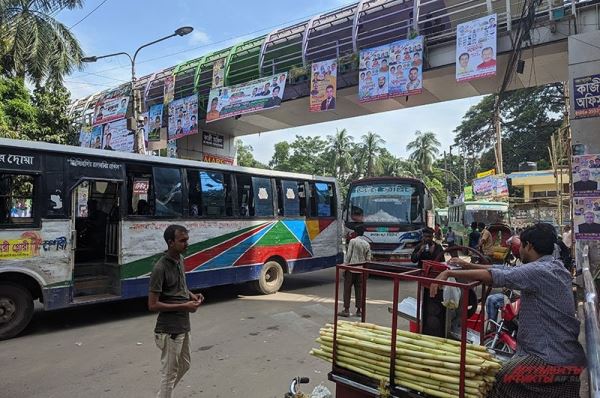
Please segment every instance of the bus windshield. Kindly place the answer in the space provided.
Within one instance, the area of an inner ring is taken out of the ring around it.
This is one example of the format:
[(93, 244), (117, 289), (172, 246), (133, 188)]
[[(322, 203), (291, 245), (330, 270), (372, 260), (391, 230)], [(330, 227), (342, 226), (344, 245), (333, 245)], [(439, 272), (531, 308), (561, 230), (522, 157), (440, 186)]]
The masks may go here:
[(386, 223), (402, 223), (423, 222), (420, 199), (420, 195), (417, 191), (415, 186), (403, 183), (381, 183), (379, 184), (363, 184), (352, 187), (349, 197), (349, 213), (350, 221), (357, 222)]
[(465, 215), (464, 224), (469, 225), (473, 222), (482, 222), (486, 224), (506, 223), (506, 219), (507, 213), (505, 210), (480, 210), (482, 209), (472, 210), (467, 208)]

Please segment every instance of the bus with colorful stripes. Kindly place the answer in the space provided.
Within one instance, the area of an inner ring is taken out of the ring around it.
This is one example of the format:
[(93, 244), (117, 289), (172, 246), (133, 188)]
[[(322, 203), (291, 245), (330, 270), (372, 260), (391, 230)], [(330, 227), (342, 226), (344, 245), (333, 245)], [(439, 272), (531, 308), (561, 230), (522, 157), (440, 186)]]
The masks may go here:
[(251, 282), (259, 293), (267, 294), (279, 291), (285, 275), (307, 272), (333, 266), (342, 260), (342, 230), (339, 191), (335, 179), (275, 171), (26, 141), (0, 139), (0, 339), (10, 338), (20, 333), (31, 320), (35, 300), (40, 300), (46, 310), (147, 296), (149, 275), (156, 260), (166, 248), (162, 233), (169, 224), (181, 224), (189, 230), (190, 243), (184, 262), (188, 286), (192, 289)]

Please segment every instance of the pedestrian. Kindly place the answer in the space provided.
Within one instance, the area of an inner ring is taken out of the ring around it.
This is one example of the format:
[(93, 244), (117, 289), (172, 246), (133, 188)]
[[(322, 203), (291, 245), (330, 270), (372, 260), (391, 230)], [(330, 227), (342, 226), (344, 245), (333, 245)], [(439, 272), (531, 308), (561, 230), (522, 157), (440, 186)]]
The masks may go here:
[(183, 256), (188, 246), (188, 231), (182, 225), (169, 225), (164, 232), (164, 238), (168, 248), (155, 264), (151, 274), (149, 287), (148, 306), (150, 311), (159, 312), (155, 328), (155, 343), (161, 351), (161, 378), (159, 398), (170, 398), (174, 388), (188, 370), (191, 364), (190, 343), (190, 322), (189, 313), (196, 311), (204, 299), (203, 294), (195, 294), (188, 290), (186, 282), (183, 261)]
[(566, 225), (564, 228), (564, 233), (563, 231), (562, 238), (563, 242), (567, 247), (567, 248), (571, 249), (573, 241), (572, 235), (572, 231), (570, 225)]
[[(539, 223), (525, 229), (520, 237), (521, 243), (520, 256), (523, 264), (517, 267), (495, 266), (468, 263), (457, 258), (449, 261), (467, 269), (443, 271), (436, 279), (444, 280), (453, 277), (468, 281), (478, 281), (494, 287), (504, 287), (521, 291), (521, 305), (519, 313), (519, 330), (517, 336), (517, 351), (513, 358), (504, 364), (496, 376), (496, 382), (488, 398), (512, 398), (519, 397), (546, 398), (550, 397), (573, 398), (579, 397), (580, 382), (579, 376), (585, 365), (585, 354), (578, 340), (581, 324), (575, 316), (571, 274), (566, 270), (561, 261), (554, 259), (552, 255), (558, 237), (552, 225), (545, 223)], [(440, 287), (434, 282), (430, 288), (430, 295), (435, 295)]]
[(478, 245), (479, 250), (486, 256), (489, 263), (493, 258), (494, 253), (493, 248), (494, 243), (493, 238), (491, 233), (483, 222), (478, 223), (478, 227), (480, 234), (480, 239)]
[(480, 235), (480, 234), (477, 228), (477, 222), (472, 222), (471, 225), (471, 231), (468, 236), (469, 240), (469, 246), (470, 248), (477, 249), (479, 243)]
[[(343, 301), (344, 309), (337, 314), (345, 318), (350, 316), (349, 310), (350, 306), (352, 286), (354, 287), (355, 297), (356, 317), (362, 317), (362, 274), (346, 270), (344, 273), (344, 282)], [(354, 230), (356, 236), (350, 240), (345, 256), (344, 261), (347, 265), (366, 263), (372, 259), (371, 253), (370, 244), (364, 237), (364, 227), (361, 225), (357, 225)]]
[(434, 229), (427, 227), (422, 230), (422, 239), (420, 243), (416, 246), (411, 255), (411, 261), (418, 264), (419, 268), (422, 268), (422, 260), (434, 260), (443, 253), (443, 247), (439, 244), (434, 241)]
[[(456, 237), (455, 233), (450, 226), (449, 226), (445, 236), (445, 237), (448, 248), (454, 247), (456, 244)], [(458, 257), (458, 253), (457, 250), (452, 250), (454, 251), (450, 251), (451, 258), (452, 257)]]

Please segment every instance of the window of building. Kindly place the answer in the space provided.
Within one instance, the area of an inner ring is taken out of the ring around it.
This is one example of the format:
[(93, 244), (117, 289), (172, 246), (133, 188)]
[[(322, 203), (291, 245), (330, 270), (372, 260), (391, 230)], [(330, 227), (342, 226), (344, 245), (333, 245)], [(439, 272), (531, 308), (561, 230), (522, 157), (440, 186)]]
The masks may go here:
[(31, 175), (13, 174), (3, 174), (0, 174), (0, 224), (5, 225), (11, 225), (32, 224), (36, 216), (34, 208), (34, 196), (37, 184), (35, 177)]
[(335, 215), (335, 198), (333, 185), (329, 183), (318, 182), (314, 183), (310, 183), (311, 201), (311, 217), (331, 217)]

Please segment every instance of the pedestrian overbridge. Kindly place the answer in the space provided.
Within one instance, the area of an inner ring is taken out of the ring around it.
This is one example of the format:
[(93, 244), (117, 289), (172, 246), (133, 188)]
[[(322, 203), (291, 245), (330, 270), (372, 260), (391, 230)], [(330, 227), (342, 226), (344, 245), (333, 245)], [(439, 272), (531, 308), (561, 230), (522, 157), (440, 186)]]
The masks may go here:
[[(508, 90), (568, 80), (567, 38), (571, 35), (600, 29), (599, 1), (525, 0), (362, 0), (355, 3), (268, 34), (197, 58), (138, 79), (135, 84), (143, 101), (144, 110), (153, 104), (163, 102), (164, 82), (170, 76), (175, 76), (175, 99), (198, 94), (200, 129), (222, 134), (228, 138), (364, 115), (497, 92), (501, 87), (509, 57), (516, 50), (514, 41), (524, 26), (532, 26), (521, 45), (521, 58), (525, 63), (522, 73), (512, 74)], [(358, 99), (358, 54), (360, 50), (406, 38), (415, 32), (425, 36), (423, 79), (423, 92), (419, 95), (362, 103)], [(289, 72), (281, 107), (204, 124), (214, 61), (226, 59), (225, 84), (232, 85), (283, 72)], [(497, 14), (498, 41), (497, 46), (497, 76), (457, 83), (455, 77), (456, 25), (493, 13)], [(338, 59), (337, 96), (336, 109), (328, 112), (309, 112), (310, 63), (329, 59)], [(202, 136), (197, 134), (178, 141), (183, 157), (196, 157), (195, 152), (202, 152)], [(90, 118), (96, 102), (105, 92), (76, 101), (71, 110), (83, 118)], [(530, 8), (534, 11), (524, 18)]]

